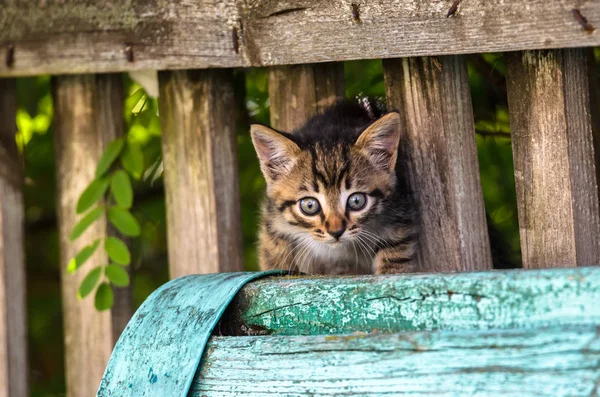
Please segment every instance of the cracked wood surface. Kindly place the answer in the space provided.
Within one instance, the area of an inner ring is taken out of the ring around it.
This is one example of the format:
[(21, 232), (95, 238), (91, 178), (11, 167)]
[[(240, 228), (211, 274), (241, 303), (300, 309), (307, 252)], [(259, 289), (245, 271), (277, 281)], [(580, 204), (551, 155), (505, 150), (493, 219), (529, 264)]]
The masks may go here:
[[(318, 0), (251, 0), (199, 1), (116, 0), (94, 1), (64, 0), (4, 0), (0, 9), (0, 76), (106, 72), (149, 69), (180, 69), (280, 65), (366, 59), (591, 46), (600, 45), (600, 2), (561, 0), (550, 1), (540, 0), (506, 0), (502, 2), (475, 0), (461, 2), (453, 16), (447, 17), (453, 2), (449, 0), (411, 0), (407, 1), (387, 0), (362, 1), (344, 0), (333, 2)], [(588, 20), (585, 25), (579, 15)]]
[(574, 268), (567, 269), (523, 270), (425, 275), (401, 275), (328, 278), (324, 277), (281, 277), (259, 280), (244, 287), (231, 304), (220, 326), (221, 334), (229, 335), (315, 335), (378, 331), (387, 333), (405, 331), (541, 327), (574, 324), (600, 325), (600, 268)]
[(96, 166), (107, 144), (124, 133), (122, 76), (116, 74), (99, 75), (60, 76), (53, 79), (53, 97), (55, 109), (54, 124), (54, 133), (57, 170), (57, 207), (59, 222), (62, 302), (65, 339), (65, 364), (67, 397), (90, 396), (94, 395), (115, 342), (130, 318), (133, 311), (130, 288), (119, 288), (115, 295), (115, 305), (112, 310), (100, 312), (95, 309), (93, 295), (81, 300), (76, 297), (81, 282), (90, 270), (109, 261), (105, 251), (100, 247), (84, 265), (73, 274), (67, 273), (67, 263), (86, 245), (90, 244), (96, 239), (102, 239), (112, 232), (104, 216), (88, 228), (80, 238), (73, 242), (69, 239), (72, 229), (82, 216), (75, 211), (77, 201), (81, 193), (95, 177)]
[(488, 270), (492, 268), (492, 262), (477, 155), (473, 114), (466, 64), (463, 56), (445, 56), (396, 59), (383, 61), (388, 107), (399, 111), (402, 122), (401, 131), (400, 158), (404, 160), (402, 168), (406, 173), (419, 216), (419, 245), (415, 271), (427, 272)]
[(600, 338), (596, 326), (521, 329), (519, 330), (470, 331), (452, 332), (407, 332), (396, 334), (365, 334), (306, 336), (213, 337), (208, 344), (190, 393), (192, 397), (223, 397), (232, 395), (257, 396), (399, 396), (430, 395), (451, 397), (466, 396), (573, 396), (598, 396), (598, 383), (600, 379)]
[(529, 51), (508, 54), (506, 59), (507, 69), (507, 88), (514, 160), (515, 177), (523, 267), (533, 268), (577, 266), (590, 266), (600, 263), (600, 217), (594, 153), (586, 51), (580, 49), (571, 50)]
[(166, 71), (159, 73), (161, 123), (163, 135), (162, 146), (168, 229), (169, 267), (171, 279), (190, 274), (239, 271), (243, 270), (241, 223), (235, 122), (236, 118), (232, 113), (235, 106), (233, 91), (233, 77), (230, 70), (197, 70), (193, 71)]

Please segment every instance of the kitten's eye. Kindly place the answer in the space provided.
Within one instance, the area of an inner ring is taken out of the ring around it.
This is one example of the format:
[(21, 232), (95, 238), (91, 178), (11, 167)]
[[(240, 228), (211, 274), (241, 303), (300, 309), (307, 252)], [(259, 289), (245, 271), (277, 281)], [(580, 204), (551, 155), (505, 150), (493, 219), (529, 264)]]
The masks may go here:
[(321, 207), (319, 202), (317, 199), (310, 197), (306, 197), (308, 198), (304, 198), (299, 201), (299, 206), (302, 212), (305, 214), (310, 216), (315, 215), (320, 212)]
[(366, 204), (367, 198), (366, 200), (366, 195), (363, 193), (354, 193), (348, 197), (347, 204), (348, 208), (352, 210), (357, 211), (363, 208)]

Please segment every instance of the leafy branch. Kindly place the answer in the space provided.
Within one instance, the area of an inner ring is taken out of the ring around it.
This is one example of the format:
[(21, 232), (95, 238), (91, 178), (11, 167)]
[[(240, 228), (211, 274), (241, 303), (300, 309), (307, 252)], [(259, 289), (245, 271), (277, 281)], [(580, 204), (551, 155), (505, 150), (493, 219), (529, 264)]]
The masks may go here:
[[(76, 214), (85, 214), (71, 231), (70, 240), (75, 241), (93, 224), (105, 215), (111, 224), (123, 235), (129, 237), (138, 237), (142, 231), (137, 220), (130, 211), (133, 204), (133, 191), (131, 178), (139, 179), (144, 171), (143, 153), (139, 145), (126, 142), (124, 138), (118, 138), (108, 144), (97, 165), (94, 179), (81, 194), (76, 205)], [(67, 264), (67, 273), (74, 273), (95, 253), (102, 243), (109, 259), (108, 264), (95, 267), (89, 271), (80, 284), (77, 297), (82, 300), (95, 290), (95, 307), (99, 310), (107, 310), (113, 306), (114, 298), (112, 286), (125, 287), (130, 284), (130, 277), (125, 268), (131, 261), (131, 254), (126, 244), (120, 237), (110, 236), (103, 239), (97, 239), (80, 250)], [(120, 166), (116, 163), (120, 159)]]

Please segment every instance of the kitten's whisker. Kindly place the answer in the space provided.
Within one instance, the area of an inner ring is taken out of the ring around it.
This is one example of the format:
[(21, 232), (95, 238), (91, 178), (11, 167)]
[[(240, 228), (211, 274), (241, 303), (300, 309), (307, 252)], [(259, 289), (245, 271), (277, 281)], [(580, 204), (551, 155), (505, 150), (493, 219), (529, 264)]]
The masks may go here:
[[(291, 250), (288, 253), (281, 263), (282, 268), (283, 267), (290, 256), (291, 254), (292, 256), (291, 257), (292, 266), (294, 266), (294, 255), (292, 255), (293, 252), (297, 250), (301, 247), (302, 247), (306, 240), (300, 240), (298, 244)], [(290, 273), (292, 268), (290, 266)]]
[[(297, 257), (298, 259), (298, 268), (304, 268), (303, 264), (305, 259), (310, 251), (311, 244), (311, 240), (305, 240), (306, 244), (305, 244), (303, 249), (299, 252)], [(310, 273), (308, 270), (307, 268), (307, 272)]]
[(368, 230), (364, 229), (363, 232), (366, 234), (364, 235), (368, 235), (374, 238), (385, 246), (389, 248), (393, 248), (391, 244), (383, 238), (380, 236)]
[(358, 255), (356, 249), (356, 247), (353, 240), (350, 240), (351, 243), (354, 250), (355, 256), (355, 270), (359, 269), (358, 268)]
[(376, 255), (376, 253), (365, 240), (362, 239), (363, 236), (357, 236), (358, 241), (361, 241), (365, 246), (372, 254), (371, 258), (375, 257)]
[(356, 240), (360, 247), (363, 254), (367, 257), (371, 259), (372, 258), (369, 252), (365, 249), (366, 247), (366, 246), (362, 240), (360, 238), (358, 235)]

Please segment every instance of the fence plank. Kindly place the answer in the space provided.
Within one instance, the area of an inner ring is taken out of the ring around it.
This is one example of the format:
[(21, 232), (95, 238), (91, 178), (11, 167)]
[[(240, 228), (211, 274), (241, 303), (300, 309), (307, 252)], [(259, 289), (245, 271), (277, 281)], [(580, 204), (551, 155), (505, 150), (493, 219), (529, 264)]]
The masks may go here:
[(231, 70), (208, 70), (204, 71), (186, 71), (164, 72), (159, 73), (160, 95), (160, 108), (163, 137), (164, 180), (166, 193), (170, 274), (173, 278), (195, 273), (205, 273), (239, 271), (243, 269), (239, 192), (236, 147), (235, 108)]
[(507, 83), (515, 169), (515, 173), (523, 265), (529, 268), (594, 265), (600, 263), (600, 217), (595, 167), (588, 84), (587, 59), (583, 50), (555, 50), (551, 51), (528, 51), (507, 55)]
[[(592, 30), (600, 25), (600, 3), (589, 1), (577, 4), (571, 0), (529, 0), (525, 6), (521, 0), (505, 0), (501, 4), (485, 0), (462, 1), (453, 17), (447, 17), (453, 1), (425, 0), (399, 3), (395, 0), (326, 2), (319, 0), (303, 0), (294, 2), (231, 0), (222, 1), (164, 2), (137, 0), (125, 2), (113, 0), (99, 2), (22, 0), (5, 2), (0, 10), (0, 53), (14, 52), (11, 62), (0, 62), (0, 76), (35, 74), (83, 73), (151, 69), (180, 69), (278, 65), (366, 59), (508, 51), (516, 50), (592, 46), (600, 45), (600, 33)], [(583, 26), (574, 15), (575, 8), (589, 23)]]
[[(55, 108), (55, 144), (57, 171), (58, 210), (62, 271), (61, 277), (64, 321), (65, 327), (65, 358), (67, 385), (67, 395), (71, 397), (95, 395), (117, 335), (131, 316), (131, 306), (115, 308), (113, 312), (98, 312), (94, 307), (93, 296), (80, 301), (76, 296), (79, 285), (89, 270), (98, 265), (105, 265), (108, 259), (102, 249), (98, 249), (88, 262), (74, 274), (66, 273), (66, 264), (85, 245), (97, 238), (104, 238), (107, 234), (107, 225), (104, 218), (94, 224), (75, 242), (68, 241), (71, 230), (80, 217), (76, 215), (75, 208), (79, 195), (94, 177), (96, 165), (107, 143), (123, 134), (123, 102), (122, 81), (120, 75), (86, 75), (80, 76), (56, 77), (53, 81), (53, 92)], [(125, 303), (117, 295), (116, 302)]]
[(271, 68), (269, 76), (269, 94), (271, 113), (271, 124), (273, 128), (287, 132), (291, 132), (302, 125), (309, 118), (317, 114), (329, 105), (333, 104), (336, 100), (345, 97), (344, 68), (343, 63), (326, 63), (324, 64), (284, 66)]
[(16, 125), (16, 88), (14, 79), (0, 79), (0, 397), (28, 397), (28, 365), (27, 361), (26, 318), (25, 296), (26, 292), (24, 250), (24, 212), (22, 192), (22, 172), (15, 143)]
[(312, 277), (296, 278), (284, 277), (261, 279), (245, 286), (230, 305), (218, 328), (225, 335), (315, 335), (378, 331), (388, 333), (409, 331), (543, 327), (559, 325), (577, 324), (596, 325), (600, 323), (600, 268), (585, 268), (499, 271), (467, 273), (344, 277)]
[(214, 337), (208, 343), (201, 365), (192, 384), (190, 397), (261, 396), (385, 396), (435, 396), (458, 397), (468, 395), (495, 396), (576, 396), (580, 397), (597, 396), (597, 380), (600, 375), (600, 342), (596, 327), (555, 327), (538, 329), (497, 331), (425, 332), (392, 334), (297, 336)]
[(492, 265), (479, 172), (475, 139), (473, 114), (466, 67), (462, 56), (415, 58), (384, 61), (384, 69), (388, 106), (401, 112), (404, 133), (402, 148), (409, 180), (421, 216), (420, 246), (418, 256), (418, 271), (458, 271), (491, 269)]

